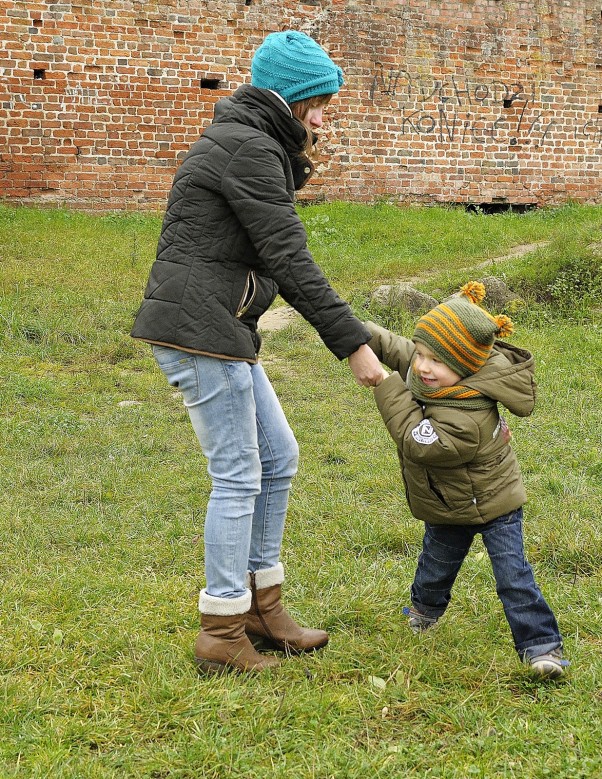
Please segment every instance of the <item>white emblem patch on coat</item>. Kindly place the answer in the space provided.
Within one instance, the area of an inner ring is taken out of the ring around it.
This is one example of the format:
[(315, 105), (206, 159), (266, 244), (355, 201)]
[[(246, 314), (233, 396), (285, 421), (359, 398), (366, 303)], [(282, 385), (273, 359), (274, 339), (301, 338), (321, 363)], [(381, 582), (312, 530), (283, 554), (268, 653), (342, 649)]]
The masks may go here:
[(429, 420), (425, 419), (417, 426), (412, 431), (412, 437), (419, 443), (428, 445), (433, 443), (438, 440), (438, 435), (434, 430)]

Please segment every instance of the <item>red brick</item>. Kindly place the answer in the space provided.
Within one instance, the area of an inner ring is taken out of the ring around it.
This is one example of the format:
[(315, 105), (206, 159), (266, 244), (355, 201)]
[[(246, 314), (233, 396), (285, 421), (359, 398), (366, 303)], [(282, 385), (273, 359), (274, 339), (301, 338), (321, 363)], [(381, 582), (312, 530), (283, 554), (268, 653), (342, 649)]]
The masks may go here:
[[(305, 200), (345, 198), (365, 202), (384, 195), (400, 202), (482, 202), (503, 196), (510, 202), (559, 203), (568, 198), (602, 203), (602, 128), (599, 57), (592, 42), (596, 32), (590, 19), (600, 19), (600, 5), (591, 0), (549, 5), (544, 30), (536, 4), (517, 0), (513, 3), (408, 0), (399, 14), (400, 0), (323, 0), (318, 4), (260, 0), (248, 7), (232, 0), (216, 3), (195, 0), (132, 5), (131, 0), (99, 0), (91, 6), (35, 2), (0, 0), (0, 33), (3, 41), (0, 128), (2, 142), (2, 192), (4, 198), (67, 202), (87, 208), (162, 208), (179, 160), (210, 120), (214, 102), (248, 80), (251, 56), (267, 31), (289, 27), (320, 30), (320, 41), (346, 72), (346, 83), (327, 111), (321, 142), (325, 160), (313, 182), (299, 194)], [(220, 90), (200, 90), (200, 78), (219, 78)], [(34, 79), (33, 68), (45, 70), (45, 79)]]

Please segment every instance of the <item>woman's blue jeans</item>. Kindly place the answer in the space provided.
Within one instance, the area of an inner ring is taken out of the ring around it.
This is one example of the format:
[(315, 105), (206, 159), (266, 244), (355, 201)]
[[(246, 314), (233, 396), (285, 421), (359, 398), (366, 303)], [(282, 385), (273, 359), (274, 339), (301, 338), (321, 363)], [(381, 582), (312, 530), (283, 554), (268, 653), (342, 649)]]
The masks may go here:
[(423, 546), (411, 591), (412, 604), (420, 613), (437, 618), (442, 615), (451, 599), (451, 589), (476, 534), (480, 533), (491, 561), (498, 595), (502, 603), (518, 654), (523, 659), (546, 653), (562, 645), (562, 640), (555, 617), (535, 582), (533, 571), (524, 554), (522, 526), (523, 510), (519, 509), (483, 525), (431, 525), (426, 523)]
[(204, 527), (206, 592), (213, 597), (238, 598), (246, 593), (246, 572), (270, 568), (278, 564), (291, 481), (297, 470), (298, 446), (275, 393), (261, 365), (191, 354), (167, 347), (153, 346), (155, 359), (171, 385), (180, 391), (196, 434), (208, 463), (207, 469), (212, 481)]

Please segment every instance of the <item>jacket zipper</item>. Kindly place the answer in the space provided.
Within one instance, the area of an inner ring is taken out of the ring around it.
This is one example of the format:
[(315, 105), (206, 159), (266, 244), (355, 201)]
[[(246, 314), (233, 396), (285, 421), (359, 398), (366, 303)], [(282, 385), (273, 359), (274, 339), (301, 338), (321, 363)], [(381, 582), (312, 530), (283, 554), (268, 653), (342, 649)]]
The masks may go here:
[(253, 302), (256, 295), (257, 289), (255, 273), (252, 269), (247, 275), (243, 292), (241, 299), (235, 314), (236, 319), (242, 317), (248, 310)]

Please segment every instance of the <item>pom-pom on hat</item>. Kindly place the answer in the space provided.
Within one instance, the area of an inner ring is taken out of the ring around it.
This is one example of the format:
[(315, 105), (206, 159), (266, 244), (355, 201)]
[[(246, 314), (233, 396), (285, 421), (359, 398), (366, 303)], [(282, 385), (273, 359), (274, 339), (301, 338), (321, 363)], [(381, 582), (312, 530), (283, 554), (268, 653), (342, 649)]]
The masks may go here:
[(344, 82), (341, 68), (334, 63), (316, 41), (304, 33), (292, 30), (270, 33), (255, 53), (251, 65), (251, 84), (256, 87), (276, 91), (288, 104), (312, 97), (337, 93)]
[(485, 298), (485, 287), (479, 282), (469, 282), (460, 289), (460, 294), (436, 306), (418, 321), (412, 339), (425, 345), (446, 365), (461, 377), (466, 377), (475, 373), (485, 364), (491, 352), (495, 339), (509, 336), (515, 331), (510, 319), (504, 315), (494, 317), (478, 304)]

